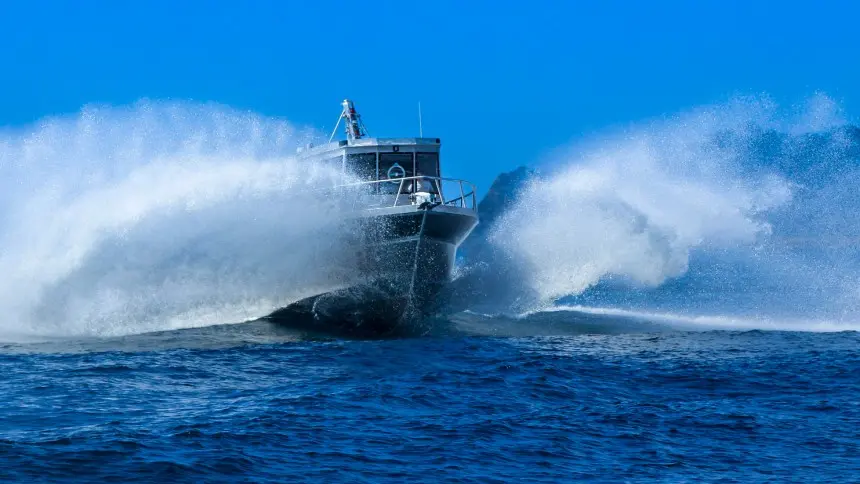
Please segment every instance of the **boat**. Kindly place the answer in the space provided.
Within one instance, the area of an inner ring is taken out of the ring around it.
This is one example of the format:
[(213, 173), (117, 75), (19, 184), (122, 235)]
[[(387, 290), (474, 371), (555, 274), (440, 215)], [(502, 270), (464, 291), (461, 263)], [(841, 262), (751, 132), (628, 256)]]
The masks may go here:
[[(340, 192), (337, 197), (354, 201), (346, 229), (355, 235), (357, 275), (349, 286), (307, 298), (272, 314), (270, 320), (288, 321), (308, 320), (312, 327), (322, 329), (336, 328), (358, 334), (379, 334), (420, 329), (420, 323), (444, 306), (441, 294), (452, 278), (457, 249), (478, 223), (476, 187), (468, 181), (442, 177), (440, 159), (441, 139), (420, 136), (416, 138), (376, 138), (369, 136), (353, 101), (346, 99), (329, 142), (318, 146), (309, 145), (300, 149), (299, 158), (339, 170), (345, 182), (334, 189), (354, 196), (345, 197)], [(334, 140), (341, 122), (345, 125), (346, 139)]]

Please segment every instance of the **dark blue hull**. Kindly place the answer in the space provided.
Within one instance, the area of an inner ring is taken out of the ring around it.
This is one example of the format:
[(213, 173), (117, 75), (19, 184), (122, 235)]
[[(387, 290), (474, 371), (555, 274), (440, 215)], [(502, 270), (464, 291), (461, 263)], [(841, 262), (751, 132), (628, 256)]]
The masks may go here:
[(422, 211), (411, 207), (399, 207), (398, 210), (380, 210), (354, 220), (353, 227), (357, 235), (359, 276), (357, 282), (345, 288), (301, 300), (270, 315), (269, 320), (304, 328), (313, 331), (346, 333), (354, 336), (395, 334), (423, 332), (422, 321), (438, 311), (442, 303), (438, 298), (441, 291), (450, 281), (455, 262), (457, 248), (477, 224), (477, 218), (473, 212), (442, 207)]

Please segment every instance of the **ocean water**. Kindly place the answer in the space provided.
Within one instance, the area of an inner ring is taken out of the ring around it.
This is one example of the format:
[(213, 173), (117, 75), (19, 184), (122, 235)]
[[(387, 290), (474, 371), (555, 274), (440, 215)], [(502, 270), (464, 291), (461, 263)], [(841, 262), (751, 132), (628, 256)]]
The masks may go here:
[[(682, 331), (669, 328), (620, 326), (608, 316), (602, 335), (571, 312), (557, 312), (541, 322), (498, 321), (506, 334), (498, 337), (485, 332), (496, 325), (492, 318), (464, 316), (444, 334), (419, 338), (351, 340), (305, 335), (272, 323), (260, 322), (112, 338), (0, 346), (0, 395), (0, 480), (26, 482), (555, 482), (577, 480), (600, 482), (856, 482), (860, 477), (860, 339), (858, 332)], [(542, 336), (516, 336), (517, 330)]]
[(147, 102), (125, 107), (85, 107), (82, 112), (0, 132), (0, 480), (19, 482), (405, 482), (653, 482), (860, 482), (860, 253), (855, 242), (860, 239), (860, 133), (827, 96), (816, 95), (800, 108), (783, 109), (766, 99), (742, 99), (692, 110), (564, 146), (507, 179), (507, 190), (489, 189), (480, 208), (482, 223), (465, 243), (444, 311), (413, 329), (363, 340), (321, 329), (312, 335), (284, 320), (277, 324), (259, 319), (290, 302), (355, 283), (354, 237), (341, 223), (351, 200), (319, 195), (338, 175), (295, 159), (295, 148), (318, 135), (287, 122), (211, 105)]

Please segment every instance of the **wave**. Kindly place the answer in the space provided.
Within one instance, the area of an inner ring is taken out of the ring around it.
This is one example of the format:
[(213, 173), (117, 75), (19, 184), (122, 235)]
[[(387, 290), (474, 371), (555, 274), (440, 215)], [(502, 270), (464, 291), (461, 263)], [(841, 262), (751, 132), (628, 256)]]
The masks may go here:
[(690, 315), (661, 312), (652, 312), (600, 307), (578, 306), (580, 305), (566, 306), (562, 305), (535, 312), (522, 314), (518, 318), (525, 319), (532, 318), (538, 314), (554, 314), (565, 313), (583, 315), (603, 316), (608, 318), (638, 321), (642, 323), (652, 324), (656, 323), (675, 330), (698, 331), (725, 330), (741, 331), (752, 330), (763, 330), (809, 332), (829, 332), (860, 331), (860, 322), (837, 322), (830, 320), (773, 319), (764, 317), (760, 318), (748, 318), (720, 315)]
[(0, 308), (0, 339), (40, 336), (119, 335), (252, 319), (316, 291), (341, 285), (349, 278), (349, 237), (338, 227), (343, 215), (332, 198), (320, 196), (318, 188), (331, 185), (336, 174), (321, 167), (303, 164), (294, 158), (295, 149), (315, 133), (298, 129), (288, 123), (212, 105), (142, 102), (130, 108), (88, 107), (75, 117), (49, 119), (27, 128), (0, 132)]
[(676, 314), (716, 314), (730, 321), (759, 321), (763, 327), (780, 327), (771, 321), (830, 321), (809, 327), (843, 324), (851, 329), (860, 301), (856, 241), (860, 235), (860, 199), (856, 195), (856, 181), (860, 179), (860, 140), (856, 128), (847, 125), (838, 106), (826, 96), (816, 95), (801, 109), (785, 109), (764, 98), (741, 98), (722, 105), (707, 106), (560, 148), (516, 189), (515, 200), (485, 231), (487, 242), (480, 257), (467, 258), (463, 274), (474, 272), (503, 299), (483, 298), (518, 314), (555, 305), (611, 307), (623, 311)]

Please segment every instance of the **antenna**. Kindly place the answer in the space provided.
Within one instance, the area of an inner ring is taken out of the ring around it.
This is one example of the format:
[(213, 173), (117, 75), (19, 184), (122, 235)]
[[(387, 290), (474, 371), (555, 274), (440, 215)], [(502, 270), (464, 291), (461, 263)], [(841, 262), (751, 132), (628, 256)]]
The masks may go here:
[(418, 108), (419, 128), (419, 137), (423, 137), (423, 131), (422, 116), (421, 107), (421, 103), (419, 100), (418, 104)]

